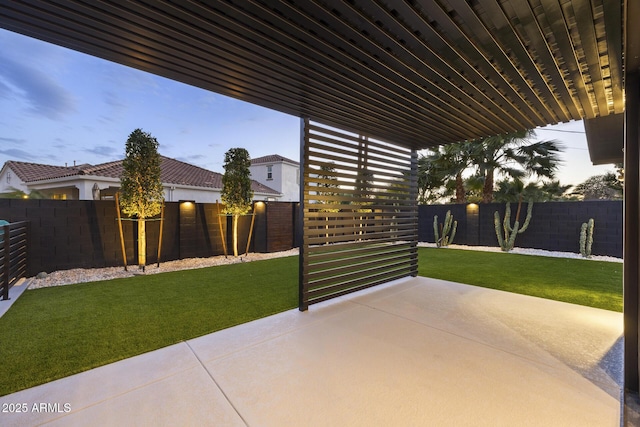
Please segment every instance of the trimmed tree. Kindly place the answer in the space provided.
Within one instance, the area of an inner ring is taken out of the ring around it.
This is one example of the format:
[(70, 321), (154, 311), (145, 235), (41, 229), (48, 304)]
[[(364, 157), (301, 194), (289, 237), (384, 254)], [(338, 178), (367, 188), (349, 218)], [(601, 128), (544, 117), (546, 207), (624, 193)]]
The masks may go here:
[(240, 216), (248, 213), (251, 209), (253, 194), (251, 187), (250, 170), (251, 161), (248, 151), (243, 148), (231, 148), (225, 153), (224, 166), (225, 172), (222, 178), (223, 187), (221, 196), (222, 202), (225, 204), (224, 213), (232, 215), (233, 239), (233, 246), (234, 256), (238, 257), (238, 220)]
[(146, 243), (145, 220), (160, 213), (164, 197), (161, 179), (160, 158), (158, 151), (158, 142), (151, 134), (144, 132), (140, 129), (136, 129), (129, 136), (126, 143), (123, 165), (124, 170), (121, 180), (121, 192), (120, 205), (124, 213), (131, 217), (136, 217), (138, 221), (138, 264), (143, 270), (146, 264)]

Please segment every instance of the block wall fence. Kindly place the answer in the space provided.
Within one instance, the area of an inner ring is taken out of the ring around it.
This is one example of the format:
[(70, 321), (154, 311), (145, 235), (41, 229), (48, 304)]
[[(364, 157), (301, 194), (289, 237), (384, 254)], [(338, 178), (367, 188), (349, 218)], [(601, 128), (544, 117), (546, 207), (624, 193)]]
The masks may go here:
[[(622, 258), (623, 229), (623, 208), (622, 201), (584, 201), (582, 202), (556, 202), (534, 203), (532, 217), (529, 227), (525, 232), (516, 237), (515, 247), (529, 248), (578, 253), (581, 224), (593, 218), (595, 222), (592, 255), (605, 255)], [(419, 240), (423, 242), (435, 242), (433, 227), (434, 215), (438, 215), (438, 222), (443, 222), (447, 210), (451, 210), (454, 220), (458, 221), (458, 229), (453, 243), (476, 246), (498, 246), (494, 223), (494, 212), (499, 211), (501, 221), (504, 220), (505, 204), (492, 203), (475, 205), (423, 205), (419, 207)], [(511, 203), (512, 225), (517, 209), (517, 203)], [(521, 224), (526, 216), (526, 203), (522, 203)]]
[[(43, 272), (75, 268), (93, 268), (123, 265), (114, 201), (40, 200), (0, 199), (0, 218), (11, 222), (30, 221), (28, 276)], [(594, 217), (595, 223), (593, 254), (622, 257), (622, 201), (586, 201), (582, 202), (551, 202), (534, 204), (530, 228), (516, 238), (516, 246), (556, 251), (579, 252), (579, 236), (581, 224)], [(161, 262), (193, 257), (206, 257), (223, 254), (222, 238), (218, 218), (222, 219), (222, 235), (226, 235), (228, 251), (231, 252), (230, 217), (218, 217), (218, 205), (168, 201), (165, 205), (165, 219), (161, 257)], [(469, 205), (419, 205), (419, 242), (434, 242), (433, 223), (434, 214), (443, 222), (447, 210), (451, 210), (458, 225), (454, 244), (498, 246), (492, 218), (496, 210), (504, 217), (505, 204), (491, 204)], [(256, 202), (256, 215), (250, 252), (276, 252), (298, 247), (302, 238), (298, 233), (298, 204), (293, 202)], [(123, 219), (123, 230), (128, 265), (135, 265), (137, 261), (137, 228), (135, 222)], [(147, 222), (147, 263), (157, 263), (157, 256), (160, 221)], [(241, 217), (239, 231), (239, 251), (244, 252), (251, 222), (251, 216)], [(514, 203), (511, 208), (513, 217), (518, 205)]]
[[(115, 205), (115, 201), (41, 200), (0, 199), (0, 218), (12, 222), (31, 221), (31, 229), (29, 238), (28, 277), (42, 271), (48, 272), (74, 268), (97, 268), (123, 265), (123, 260)], [(227, 231), (231, 229), (231, 218), (218, 215), (218, 205), (186, 202), (166, 202), (165, 207), (165, 217), (161, 253), (161, 262), (194, 257), (207, 257), (224, 254), (221, 235), (226, 235), (228, 252), (232, 254), (231, 237)], [(254, 229), (250, 247), (250, 252), (277, 252), (295, 247), (295, 218), (297, 214), (297, 203), (279, 202), (257, 202)], [(137, 223), (123, 217), (122, 225), (128, 265), (137, 265)], [(157, 263), (160, 222), (158, 216), (147, 223), (147, 264)], [(239, 252), (244, 253), (251, 222), (251, 216), (242, 216), (239, 223)]]

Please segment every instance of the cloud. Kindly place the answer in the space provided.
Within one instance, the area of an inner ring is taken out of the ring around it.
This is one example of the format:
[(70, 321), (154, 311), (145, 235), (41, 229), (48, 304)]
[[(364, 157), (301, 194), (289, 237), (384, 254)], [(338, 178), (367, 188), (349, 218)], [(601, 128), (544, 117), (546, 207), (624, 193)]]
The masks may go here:
[(16, 149), (11, 149), (7, 150), (0, 150), (0, 154), (3, 154), (11, 158), (25, 160), (29, 161), (33, 161), (37, 159), (37, 156), (32, 155), (32, 154), (22, 150)]
[(16, 144), (23, 144), (27, 142), (25, 139), (12, 138), (0, 137), (0, 141), (5, 142)]
[(120, 98), (117, 93), (116, 93), (112, 91), (105, 91), (104, 90), (103, 95), (104, 102), (108, 105), (117, 109), (126, 108), (127, 106)]
[(194, 155), (177, 157), (176, 159), (184, 162), (191, 163), (201, 160), (206, 158), (206, 156), (201, 154), (196, 154)]
[(94, 154), (100, 156), (113, 158), (116, 155), (117, 151), (115, 148), (108, 146), (96, 146), (96, 147), (85, 149), (84, 151), (88, 153)]
[(71, 93), (66, 90), (45, 73), (13, 60), (0, 52), (0, 96), (9, 99), (22, 98), (30, 105), (29, 112), (55, 120), (75, 110), (75, 101)]

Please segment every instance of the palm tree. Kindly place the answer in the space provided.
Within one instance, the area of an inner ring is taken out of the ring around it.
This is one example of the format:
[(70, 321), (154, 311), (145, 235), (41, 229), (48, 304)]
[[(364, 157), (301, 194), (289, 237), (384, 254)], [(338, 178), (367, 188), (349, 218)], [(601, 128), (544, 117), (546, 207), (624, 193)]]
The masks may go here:
[(569, 198), (564, 194), (573, 186), (569, 185), (561, 185), (558, 179), (550, 182), (546, 182), (542, 184), (540, 189), (544, 193), (546, 197), (545, 201), (555, 201)]
[(535, 131), (529, 130), (506, 133), (475, 141), (476, 147), (475, 155), (472, 161), (476, 166), (479, 174), (484, 177), (483, 202), (488, 203), (493, 202), (494, 180), (496, 173), (507, 177), (521, 179), (533, 175), (546, 178), (553, 178), (561, 161), (559, 157), (561, 146), (558, 141), (553, 140), (530, 143), (530, 139), (535, 137)]
[(439, 147), (426, 156), (422, 156), (419, 160), (419, 185), (429, 185), (436, 188), (447, 184), (450, 179), (455, 183), (455, 203), (466, 203), (466, 193), (462, 173), (470, 167), (477, 150), (474, 144), (469, 141), (463, 141)]

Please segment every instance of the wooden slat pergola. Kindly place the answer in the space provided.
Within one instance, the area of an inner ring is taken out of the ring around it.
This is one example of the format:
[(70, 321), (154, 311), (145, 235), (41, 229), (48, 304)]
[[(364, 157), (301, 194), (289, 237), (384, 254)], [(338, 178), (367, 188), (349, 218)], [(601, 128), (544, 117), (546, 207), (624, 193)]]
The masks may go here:
[[(415, 240), (411, 232), (390, 232), (415, 227), (410, 208), (393, 216), (390, 209), (412, 201), (415, 150), (453, 142), (584, 118), (593, 163), (621, 161), (625, 153), (625, 389), (639, 391), (638, 347), (640, 212), (640, 129), (640, 0), (303, 0), (279, 1), (35, 0), (0, 0), (0, 27), (303, 118), (301, 137), (306, 190), (302, 192), (302, 212), (305, 216), (305, 239), (301, 267), (301, 294), (314, 286), (306, 280), (314, 276), (338, 293), (376, 283), (392, 273), (368, 280), (359, 274), (385, 255), (378, 237), (392, 240), (394, 259), (411, 267), (400, 274), (414, 274)], [(341, 267), (338, 261), (326, 259), (326, 250), (313, 248), (328, 243), (360, 246), (366, 259), (354, 259), (328, 283), (326, 274), (309, 271), (313, 252), (321, 253), (331, 269)], [(333, 226), (347, 227), (350, 240), (336, 231), (321, 233), (310, 218), (337, 208)], [(405, 160), (386, 171), (375, 150), (382, 150)], [(327, 191), (326, 179), (342, 180), (341, 191)], [(317, 202), (350, 203), (349, 213), (342, 206), (322, 207)], [(380, 186), (393, 188), (392, 197), (380, 198)], [(373, 233), (364, 239), (363, 226)]]

